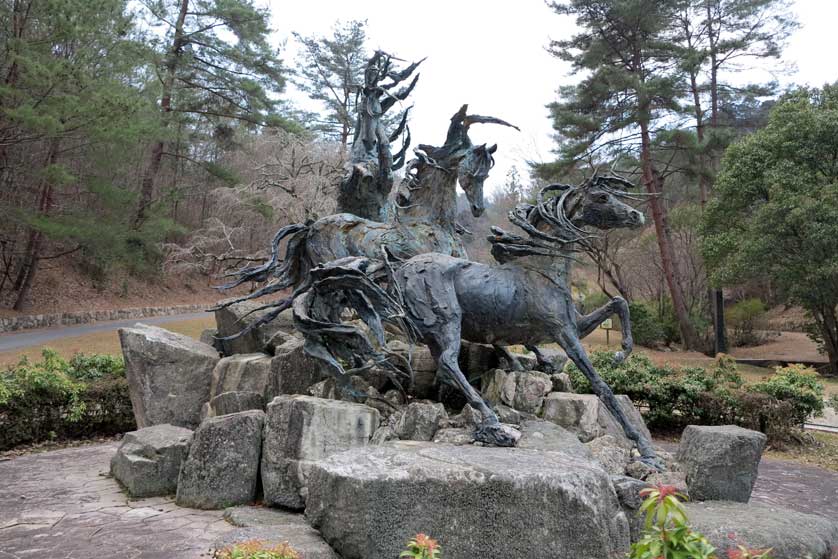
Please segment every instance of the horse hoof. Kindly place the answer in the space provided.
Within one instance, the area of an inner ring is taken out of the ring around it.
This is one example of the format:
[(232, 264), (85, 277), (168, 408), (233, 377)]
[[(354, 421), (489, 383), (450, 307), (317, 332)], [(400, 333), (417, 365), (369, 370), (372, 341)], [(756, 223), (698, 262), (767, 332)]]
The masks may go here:
[(619, 364), (626, 360), (627, 355), (624, 351), (619, 351), (615, 353), (613, 360), (614, 364)]
[(496, 423), (480, 426), (475, 434), (475, 440), (485, 444), (502, 447), (514, 447), (521, 437), (521, 433), (517, 430), (507, 425)]

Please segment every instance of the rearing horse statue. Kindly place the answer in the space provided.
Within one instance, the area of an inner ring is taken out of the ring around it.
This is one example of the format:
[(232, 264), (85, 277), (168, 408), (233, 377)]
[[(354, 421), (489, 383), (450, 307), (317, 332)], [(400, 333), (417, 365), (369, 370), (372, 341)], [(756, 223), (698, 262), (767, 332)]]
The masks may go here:
[[(271, 280), (267, 285), (243, 297), (226, 301), (217, 308), (279, 292), (291, 288), (292, 294), (265, 305), (255, 310), (272, 309), (235, 337), (272, 320), (291, 305), (295, 297), (310, 286), (309, 271), (317, 265), (350, 256), (380, 259), (382, 255), (380, 247), (386, 246), (390, 254), (398, 259), (408, 259), (418, 254), (433, 252), (465, 257), (465, 249), (457, 232), (456, 215), (456, 187), (458, 182), (465, 193), (474, 216), (479, 217), (484, 211), (483, 185), (494, 163), (493, 154), (498, 146), (473, 145), (468, 135), (469, 126), (479, 123), (491, 123), (518, 128), (497, 118), (467, 114), (467, 104), (452, 116), (445, 143), (441, 148), (421, 144), (416, 151), (416, 159), (409, 162), (407, 173), (393, 199), (387, 222), (377, 222), (347, 213), (331, 215), (313, 222), (292, 224), (282, 228), (273, 236), (271, 258), (261, 266), (247, 267), (233, 274), (238, 279), (220, 288), (228, 289), (249, 281), (265, 282)], [(282, 239), (288, 239), (284, 257), (279, 257), (279, 247)]]
[[(438, 367), (437, 378), (455, 386), (482, 415), (482, 422), (475, 435), (477, 440), (500, 446), (513, 446), (521, 434), (500, 423), (496, 415), (467, 380), (457, 363), (461, 340), (498, 345), (558, 343), (590, 382), (593, 390), (623, 428), (628, 438), (635, 442), (643, 460), (660, 468), (650, 441), (629, 422), (609, 386), (598, 375), (580, 341), (590, 326), (579, 322), (571, 294), (569, 276), (576, 245), (590, 238), (581, 227), (588, 226), (603, 229), (643, 226), (645, 216), (620, 199), (632, 196), (614, 185), (627, 184), (621, 178), (596, 176), (578, 186), (552, 185), (540, 190), (536, 205), (520, 204), (508, 216), (527, 236), (519, 236), (493, 227), (492, 253), (501, 264), (490, 266), (442, 254), (422, 254), (386, 270), (387, 293), (372, 278), (376, 265), (363, 259), (346, 259), (312, 270), (312, 289), (294, 303), (295, 326), (306, 336), (306, 352), (327, 362), (339, 380), (345, 381), (346, 373), (339, 358), (357, 362), (370, 357), (377, 363), (390, 363), (382, 353), (374, 349), (366, 334), (352, 325), (340, 324), (338, 302), (353, 309), (371, 329), (381, 349), (386, 347), (381, 321), (394, 323), (429, 346)], [(622, 359), (626, 353), (620, 352), (615, 358)], [(544, 195), (557, 194), (548, 200)]]

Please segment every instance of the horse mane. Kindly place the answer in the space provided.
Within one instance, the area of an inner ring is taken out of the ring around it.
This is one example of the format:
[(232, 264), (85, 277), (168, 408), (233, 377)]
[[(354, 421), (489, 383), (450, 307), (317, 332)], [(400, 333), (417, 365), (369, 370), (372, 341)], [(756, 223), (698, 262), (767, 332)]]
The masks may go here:
[[(512, 234), (498, 227), (491, 227), (492, 235), (487, 237), (492, 246), (491, 254), (501, 264), (519, 257), (537, 255), (573, 259), (572, 253), (582, 252), (571, 245), (580, 245), (583, 249), (590, 246), (590, 241), (598, 236), (589, 234), (573, 223), (573, 216), (578, 208), (577, 198), (573, 195), (595, 187), (621, 198), (639, 199), (624, 189), (634, 187), (631, 182), (615, 174), (599, 175), (595, 171), (593, 175), (578, 185), (571, 185), (558, 183), (545, 186), (536, 193), (536, 204), (524, 203), (519, 204), (507, 214), (509, 221), (526, 233), (528, 237)], [(538, 228), (539, 222), (546, 222), (551, 226), (552, 232), (546, 233)], [(556, 194), (548, 198), (551, 193)]]

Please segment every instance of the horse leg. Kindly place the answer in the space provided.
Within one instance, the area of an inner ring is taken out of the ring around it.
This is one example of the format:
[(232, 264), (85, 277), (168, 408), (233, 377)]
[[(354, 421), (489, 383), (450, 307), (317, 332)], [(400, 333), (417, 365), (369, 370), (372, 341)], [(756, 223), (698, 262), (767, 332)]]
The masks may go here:
[(650, 441), (631, 424), (620, 406), (608, 384), (604, 382), (594, 368), (574, 329), (570, 325), (558, 334), (558, 341), (569, 357), (590, 382), (593, 391), (604, 404), (621, 426), (627, 437), (635, 442), (643, 462), (662, 471), (664, 466), (656, 454)]
[(499, 358), (505, 360), (509, 365), (513, 371), (524, 371), (524, 367), (522, 366), (520, 362), (506, 347), (494, 344), (493, 343), (493, 347)]
[(621, 346), (623, 351), (616, 352), (614, 356), (615, 363), (620, 363), (631, 354), (633, 347), (633, 338), (631, 332), (630, 314), (627, 301), (623, 298), (618, 296), (613, 298), (603, 306), (586, 315), (577, 315), (577, 325), (578, 337), (581, 339), (586, 337), (592, 332), (608, 317), (615, 314), (619, 317), (621, 324), (621, 331), (622, 339)]
[(429, 346), (437, 363), (438, 371), (437, 376), (448, 381), (457, 387), (464, 395), (471, 406), (481, 413), (482, 421), (474, 436), (476, 440), (489, 444), (507, 447), (515, 445), (520, 437), (520, 433), (510, 427), (502, 425), (494, 412), (486, 403), (472, 385), (468, 381), (459, 367), (458, 359), (461, 343), (459, 322), (443, 325), (430, 335)]

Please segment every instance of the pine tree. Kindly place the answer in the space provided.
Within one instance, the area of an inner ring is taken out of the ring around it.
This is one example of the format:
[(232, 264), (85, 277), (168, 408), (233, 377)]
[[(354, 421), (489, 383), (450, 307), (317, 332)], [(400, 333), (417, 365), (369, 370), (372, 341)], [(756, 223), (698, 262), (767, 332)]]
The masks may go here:
[[(754, 84), (747, 87), (735, 86), (723, 78), (745, 68), (744, 61), (757, 61), (761, 59), (779, 59), (786, 39), (798, 25), (788, 12), (789, 2), (785, 0), (683, 0), (674, 21), (675, 41), (681, 66), (688, 80), (688, 106), (695, 124), (694, 158), (701, 208), (706, 205), (717, 172), (720, 155), (737, 132), (722, 112), (722, 104), (726, 101), (729, 105), (758, 96), (768, 96), (774, 89), (774, 84)], [(711, 290), (709, 296), (715, 328), (716, 352), (727, 352), (727, 344), (724, 323), (723, 296), (721, 290)]]
[(165, 147), (175, 132), (176, 124), (199, 118), (213, 122), (240, 121), (253, 126), (286, 124), (274, 114), (280, 102), (272, 94), (282, 92), (285, 85), (284, 72), (276, 50), (269, 45), (269, 11), (257, 8), (252, 0), (141, 0), (152, 23), (165, 32), (152, 43), (156, 51), (155, 63), (159, 87), (160, 133), (150, 146), (149, 160), (143, 175), (134, 225), (139, 227), (147, 217), (149, 208), (154, 202), (155, 184), (164, 156), (175, 155)]
[[(3, 212), (7, 231), (15, 224), (27, 227), (26, 245), (19, 258), (13, 285), (17, 292), (14, 308), (19, 311), (25, 303), (41, 260), (46, 237), (63, 237), (67, 230), (61, 224), (68, 211), (64, 203), (69, 195), (87, 187), (97, 174), (96, 166), (107, 159), (91, 160), (89, 165), (79, 160), (80, 154), (92, 154), (98, 149), (134, 143), (141, 137), (141, 127), (134, 123), (147, 107), (134, 85), (138, 82), (137, 68), (142, 68), (143, 52), (132, 25), (127, 0), (59, 0), (26, 2), (21, 0), (3, 6), (2, 21), (13, 23), (2, 27), (7, 53), (4, 84), (0, 91), (4, 137)], [(91, 190), (87, 206), (95, 206), (96, 193)], [(87, 220), (97, 223), (88, 212)]]
[(678, 97), (682, 86), (681, 73), (677, 71), (670, 36), (670, 25), (678, 6), (677, 0), (570, 0), (566, 2), (554, 2), (550, 5), (558, 14), (574, 16), (581, 31), (569, 39), (551, 42), (550, 51), (556, 56), (572, 63), (574, 72), (587, 74), (578, 84), (560, 88), (560, 100), (549, 106), (560, 142), (558, 152), (565, 170), (572, 168), (581, 160), (595, 163), (603, 159), (629, 155), (638, 159), (643, 183), (648, 193), (664, 274), (685, 347), (691, 349), (700, 348), (701, 341), (689, 315), (674, 255), (674, 248), (666, 203), (662, 198), (663, 177), (653, 157), (656, 130), (663, 128), (667, 117), (679, 110)]
[(363, 73), (368, 56), (365, 48), (366, 36), (365, 31), (366, 21), (353, 20), (345, 23), (336, 22), (331, 37), (304, 36), (293, 33), (302, 48), (298, 63), (299, 78), (295, 82), (310, 98), (323, 104), (327, 111), (318, 126), (328, 135), (338, 139), (345, 149), (353, 133), (355, 118), (355, 105), (359, 88), (364, 84)]

